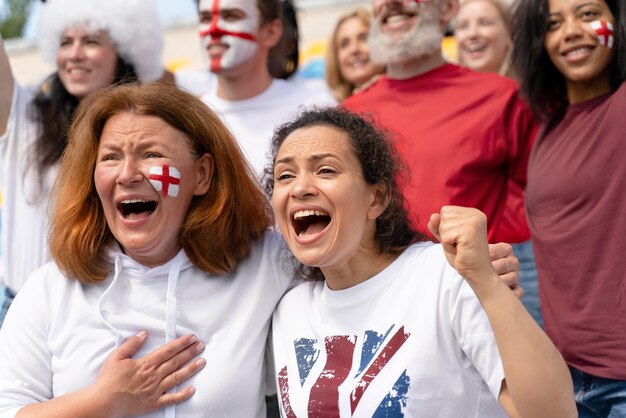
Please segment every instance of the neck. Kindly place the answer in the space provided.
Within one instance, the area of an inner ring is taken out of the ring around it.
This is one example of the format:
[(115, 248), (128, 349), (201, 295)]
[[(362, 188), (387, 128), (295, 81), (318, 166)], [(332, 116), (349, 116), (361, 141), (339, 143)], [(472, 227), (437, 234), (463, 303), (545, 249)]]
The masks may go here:
[(608, 73), (607, 73), (599, 77), (596, 77), (594, 80), (582, 83), (567, 81), (566, 83), (568, 99), (570, 104), (582, 103), (583, 102), (610, 92), (611, 91), (610, 84), (610, 79)]
[(328, 286), (331, 290), (343, 290), (357, 285), (373, 277), (381, 272), (389, 266), (397, 257), (396, 255), (382, 254), (376, 249), (372, 248), (368, 249), (361, 247), (356, 255), (346, 263), (339, 266), (325, 267), (321, 268)]
[(411, 78), (425, 73), (440, 67), (446, 64), (446, 62), (441, 54), (441, 50), (436, 53), (428, 56), (415, 58), (406, 62), (390, 64), (387, 67), (387, 77), (396, 80), (401, 80)]
[(265, 71), (260, 71), (256, 69), (253, 71), (243, 71), (239, 73), (228, 73), (228, 72), (217, 74), (217, 96), (222, 99), (227, 100), (243, 100), (255, 97), (262, 93), (269, 88), (273, 80), (266, 67), (262, 67)]

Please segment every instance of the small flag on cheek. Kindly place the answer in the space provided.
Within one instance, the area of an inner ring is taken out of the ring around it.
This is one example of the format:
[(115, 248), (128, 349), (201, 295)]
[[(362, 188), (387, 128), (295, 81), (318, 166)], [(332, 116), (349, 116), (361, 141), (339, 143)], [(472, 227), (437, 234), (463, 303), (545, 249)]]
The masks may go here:
[(612, 48), (614, 40), (613, 31), (613, 25), (609, 22), (601, 20), (596, 20), (591, 22), (591, 27), (597, 35), (600, 44), (608, 48)]
[(149, 174), (149, 181), (157, 191), (161, 193), (163, 197), (169, 196), (174, 197), (178, 196), (181, 174), (176, 168), (165, 165), (161, 166), (156, 166), (150, 167)]

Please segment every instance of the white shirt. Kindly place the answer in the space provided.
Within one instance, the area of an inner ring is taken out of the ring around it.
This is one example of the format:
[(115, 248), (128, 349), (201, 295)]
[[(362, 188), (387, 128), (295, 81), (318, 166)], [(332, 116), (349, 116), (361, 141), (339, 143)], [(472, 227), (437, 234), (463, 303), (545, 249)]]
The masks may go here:
[(2, 195), (2, 204), (0, 212), (0, 281), (17, 293), (31, 273), (50, 259), (47, 247), (48, 220), (47, 208), (50, 189), (59, 167), (54, 165), (46, 174), (41, 188), (37, 170), (31, 166), (32, 155), (36, 153), (33, 147), (39, 133), (37, 123), (31, 118), (33, 93), (15, 82), (11, 110), (6, 131), (0, 138), (0, 191)]
[(385, 416), (392, 417), (482, 418), (506, 416), (497, 402), (504, 374), (493, 333), (485, 313), (470, 287), (447, 262), (441, 246), (421, 242), (410, 247), (381, 273), (353, 287), (338, 291), (329, 290), (325, 282), (305, 282), (292, 289), (281, 301), (273, 317), (272, 334), (276, 380), (283, 416), (304, 418), (310, 416), (359, 417)]
[[(198, 390), (190, 399), (174, 408), (177, 417), (265, 417), (266, 369), (264, 356), (271, 315), (278, 301), (292, 283), (281, 270), (283, 245), (279, 235), (268, 232), (234, 273), (223, 276), (210, 275), (196, 269), (182, 251), (166, 264), (152, 269), (143, 266), (118, 251), (111, 254), (115, 261), (114, 271), (102, 283), (87, 285), (65, 278), (52, 262), (35, 272), (16, 298), (0, 331), (0, 417), (12, 417), (23, 405), (43, 401), (78, 390), (94, 382), (100, 368), (111, 351), (127, 338), (143, 329), (148, 332), (147, 341), (135, 358), (149, 353), (167, 341), (188, 333), (194, 333), (207, 346), (202, 355), (207, 361), (205, 368), (177, 389), (192, 385)], [(143, 416), (152, 418), (171, 416), (172, 407), (165, 416), (166, 410), (159, 410)]]
[(261, 175), (269, 160), (270, 145), (274, 130), (280, 125), (293, 119), (301, 109), (309, 105), (335, 106), (337, 103), (324, 84), (320, 85), (295, 80), (290, 81), (275, 79), (267, 90), (253, 98), (242, 100), (225, 100), (217, 97), (217, 83), (213, 84), (208, 92), (201, 96), (202, 100), (221, 117), (223, 121), (233, 134), (256, 173)]

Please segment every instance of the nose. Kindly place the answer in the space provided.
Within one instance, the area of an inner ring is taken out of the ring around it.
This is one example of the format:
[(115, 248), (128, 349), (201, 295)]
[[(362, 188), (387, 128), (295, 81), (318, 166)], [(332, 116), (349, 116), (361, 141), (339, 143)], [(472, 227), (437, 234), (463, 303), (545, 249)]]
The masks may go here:
[(317, 193), (317, 189), (314, 184), (311, 174), (300, 174), (295, 178), (291, 192), (291, 197), (298, 199), (303, 199), (309, 196), (315, 196)]
[(139, 170), (139, 166), (135, 160), (131, 158), (126, 158), (120, 166), (120, 170), (117, 177), (117, 184), (126, 186), (142, 182), (144, 178), (143, 173)]
[(85, 55), (84, 45), (80, 42), (77, 42), (73, 44), (72, 45), (69, 52), (70, 52), (70, 59), (75, 60), (80, 60), (84, 59)]
[(578, 38), (582, 36), (582, 28), (580, 23), (577, 19), (573, 18), (571, 19), (567, 19), (563, 22), (565, 38), (566, 40)]

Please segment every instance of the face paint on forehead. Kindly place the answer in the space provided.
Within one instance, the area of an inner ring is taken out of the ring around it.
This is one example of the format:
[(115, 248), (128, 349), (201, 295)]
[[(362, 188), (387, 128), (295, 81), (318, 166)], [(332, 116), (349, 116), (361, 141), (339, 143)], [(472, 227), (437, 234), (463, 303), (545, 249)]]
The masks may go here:
[(174, 197), (178, 195), (181, 178), (180, 171), (174, 167), (166, 165), (160, 166), (152, 166), (149, 170), (149, 180), (153, 187), (165, 197), (169, 196)]
[(614, 28), (612, 23), (606, 21), (600, 20), (595, 20), (590, 23), (591, 27), (595, 32), (598, 38), (599, 44), (608, 48), (613, 48), (614, 38), (613, 34)]
[[(200, 34), (201, 38), (210, 37), (214, 39), (218, 39), (227, 35), (251, 41), (256, 41), (256, 33), (260, 24), (260, 13), (256, 5), (256, 0), (199, 0), (199, 11), (211, 11), (212, 20), (209, 25), (200, 25)], [(236, 10), (244, 13), (244, 18), (226, 21), (222, 16), (223, 10)]]

